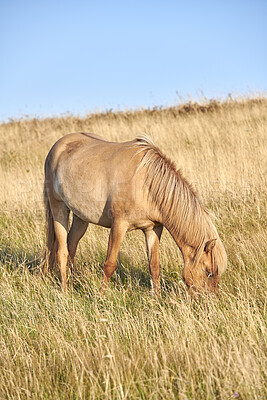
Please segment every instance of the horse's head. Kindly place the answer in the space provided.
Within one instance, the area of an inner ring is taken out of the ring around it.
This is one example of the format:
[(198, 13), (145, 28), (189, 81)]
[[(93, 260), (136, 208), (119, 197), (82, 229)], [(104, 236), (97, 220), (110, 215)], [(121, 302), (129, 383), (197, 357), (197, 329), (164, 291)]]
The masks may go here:
[(224, 248), (220, 239), (211, 239), (204, 244), (201, 249), (198, 250), (197, 254), (191, 249), (184, 253), (184, 263), (183, 278), (185, 282), (190, 289), (205, 292), (218, 293), (218, 287), (220, 280), (220, 276), (226, 268), (227, 258)]

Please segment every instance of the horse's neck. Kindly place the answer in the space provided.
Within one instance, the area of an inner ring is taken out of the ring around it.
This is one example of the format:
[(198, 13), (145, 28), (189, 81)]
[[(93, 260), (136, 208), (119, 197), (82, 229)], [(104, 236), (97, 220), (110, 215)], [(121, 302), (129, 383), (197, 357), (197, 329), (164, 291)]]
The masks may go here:
[(194, 249), (190, 244), (185, 241), (183, 236), (167, 222), (167, 223), (164, 224), (165, 228), (168, 230), (175, 242), (179, 248), (184, 258), (191, 253), (193, 254), (194, 253)]
[[(188, 221), (182, 221), (178, 224), (175, 224), (175, 221), (171, 220), (168, 215), (162, 215), (162, 222), (165, 227), (169, 232), (173, 238), (182, 253), (184, 258), (188, 256), (192, 256), (193, 257), (198, 250), (204, 239), (205, 239), (207, 226), (206, 227), (207, 222), (205, 216), (201, 214), (201, 219), (194, 220)], [(190, 229), (192, 229), (192, 225), (195, 228), (194, 231), (189, 234), (189, 229), (188, 228), (190, 222)], [(193, 218), (197, 218), (194, 215), (193, 213)], [(203, 218), (205, 220), (200, 220)]]

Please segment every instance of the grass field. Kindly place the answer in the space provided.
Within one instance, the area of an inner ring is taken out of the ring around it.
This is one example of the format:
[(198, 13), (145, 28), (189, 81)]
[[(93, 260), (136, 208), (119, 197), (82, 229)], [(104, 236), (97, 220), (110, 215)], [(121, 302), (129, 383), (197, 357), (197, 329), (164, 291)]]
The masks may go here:
[[(212, 101), (204, 105), (186, 104), (178, 107), (127, 112), (93, 114), (83, 118), (69, 116), (58, 118), (13, 121), (0, 125), (0, 275), (0, 399), (234, 399), (265, 399), (267, 395), (266, 384), (266, 278), (267, 254), (267, 98), (255, 98), (223, 102)], [(123, 242), (117, 270), (103, 299), (98, 296), (108, 239), (108, 230), (91, 225), (81, 242), (78, 252), (78, 270), (68, 295), (62, 294), (56, 277), (42, 278), (37, 273), (45, 243), (45, 220), (42, 200), (43, 166), (46, 154), (53, 143), (63, 135), (75, 131), (89, 131), (117, 141), (129, 140), (141, 134), (148, 134), (161, 149), (174, 161), (197, 191), (203, 202), (217, 217), (216, 224), (226, 248), (229, 260), (228, 268), (222, 279), (219, 297), (190, 298), (181, 279), (182, 258), (170, 235), (164, 231), (160, 249), (162, 297), (159, 301), (151, 293), (143, 234), (139, 231), (128, 234)]]

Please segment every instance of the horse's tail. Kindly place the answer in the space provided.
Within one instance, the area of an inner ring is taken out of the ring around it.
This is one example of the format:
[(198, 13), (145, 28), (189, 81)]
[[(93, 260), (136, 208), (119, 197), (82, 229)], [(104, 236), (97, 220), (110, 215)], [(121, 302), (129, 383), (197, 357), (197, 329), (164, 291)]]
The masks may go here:
[(54, 222), (50, 204), (47, 191), (46, 184), (44, 184), (44, 189), (43, 193), (46, 216), (46, 243), (45, 254), (40, 266), (41, 271), (45, 274), (53, 270), (55, 264), (56, 258), (57, 245), (54, 227)]

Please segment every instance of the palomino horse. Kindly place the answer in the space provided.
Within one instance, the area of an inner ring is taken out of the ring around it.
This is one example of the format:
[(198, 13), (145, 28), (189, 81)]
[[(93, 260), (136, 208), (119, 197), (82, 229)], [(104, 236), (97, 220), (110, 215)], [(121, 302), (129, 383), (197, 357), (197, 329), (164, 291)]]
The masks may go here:
[[(220, 277), (226, 268), (227, 261), (226, 252), (208, 213), (189, 184), (168, 158), (146, 137), (123, 143), (114, 143), (92, 134), (82, 133), (74, 133), (65, 136), (56, 142), (49, 152), (45, 164), (45, 181), (44, 194), (47, 213), (47, 239), (46, 256), (42, 264), (43, 271), (47, 272), (57, 261), (60, 271), (63, 292), (67, 288), (68, 274), (68, 256), (73, 264), (78, 243), (86, 231), (89, 222), (111, 229), (106, 259), (104, 266), (104, 276), (100, 291), (103, 295), (109, 280), (116, 268), (120, 246), (126, 232), (140, 228), (145, 233), (149, 266), (153, 288), (159, 296), (160, 289), (159, 244), (163, 226), (169, 231), (182, 253), (184, 261), (183, 277), (188, 287), (217, 293)], [(68, 232), (69, 211), (73, 211), (73, 223)]]

